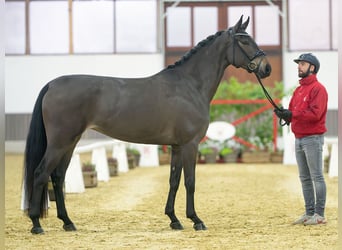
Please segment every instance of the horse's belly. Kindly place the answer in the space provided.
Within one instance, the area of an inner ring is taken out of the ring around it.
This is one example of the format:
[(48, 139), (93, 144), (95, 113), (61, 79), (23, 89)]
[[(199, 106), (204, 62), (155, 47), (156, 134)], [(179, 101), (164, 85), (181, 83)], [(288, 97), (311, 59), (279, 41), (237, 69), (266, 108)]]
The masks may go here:
[(113, 126), (112, 128), (94, 127), (93, 129), (110, 137), (121, 140), (129, 142), (138, 143), (153, 144), (164, 145), (175, 144), (176, 142), (175, 137), (171, 134), (167, 133), (153, 132), (152, 129), (147, 128), (139, 127), (133, 129), (128, 123), (125, 128)]
[(206, 123), (199, 124), (184, 120), (177, 123), (171, 121), (155, 119), (155, 118), (139, 120), (135, 119), (132, 116), (132, 119), (118, 119), (108, 126), (100, 126), (94, 127), (94, 129), (108, 136), (125, 141), (137, 143), (155, 144), (162, 145), (174, 145), (172, 144), (181, 145), (191, 141), (195, 137), (202, 134), (204, 137), (207, 125)]

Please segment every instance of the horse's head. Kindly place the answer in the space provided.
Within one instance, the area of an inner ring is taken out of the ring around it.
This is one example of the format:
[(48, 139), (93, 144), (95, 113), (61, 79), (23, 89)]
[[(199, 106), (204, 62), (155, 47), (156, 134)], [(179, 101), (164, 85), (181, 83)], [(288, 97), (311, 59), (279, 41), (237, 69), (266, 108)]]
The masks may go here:
[(229, 54), (227, 55), (228, 61), (236, 67), (241, 67), (245, 69), (249, 72), (252, 72), (258, 75), (259, 77), (264, 78), (270, 75), (271, 71), (271, 66), (268, 61), (264, 52), (260, 50), (258, 46), (250, 35), (245, 31), (248, 25), (249, 21), (249, 16), (246, 22), (242, 23), (242, 15), (240, 19), (235, 26), (228, 29), (228, 33), (230, 37), (231, 41), (231, 50), (229, 50)]

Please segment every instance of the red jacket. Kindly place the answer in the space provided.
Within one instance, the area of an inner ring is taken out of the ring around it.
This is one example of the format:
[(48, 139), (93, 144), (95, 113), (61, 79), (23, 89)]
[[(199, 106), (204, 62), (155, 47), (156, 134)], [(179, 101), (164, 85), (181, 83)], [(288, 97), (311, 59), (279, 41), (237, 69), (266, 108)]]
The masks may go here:
[(327, 92), (325, 88), (317, 79), (315, 73), (304, 78), (299, 81), (300, 85), (295, 90), (292, 97), (289, 105), (289, 109), (292, 113), (291, 126), (292, 131), (296, 138), (301, 138), (306, 136), (325, 133), (327, 130), (325, 124), (326, 120), (327, 106), (328, 96)]

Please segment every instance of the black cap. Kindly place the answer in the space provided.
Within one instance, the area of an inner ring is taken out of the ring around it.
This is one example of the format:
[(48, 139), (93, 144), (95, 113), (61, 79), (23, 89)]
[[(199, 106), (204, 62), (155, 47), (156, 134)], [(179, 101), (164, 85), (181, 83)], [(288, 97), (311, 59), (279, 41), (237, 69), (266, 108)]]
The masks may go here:
[(316, 73), (318, 72), (320, 67), (320, 63), (318, 59), (311, 53), (303, 53), (305, 54), (301, 54), (298, 59), (294, 59), (294, 63), (295, 61), (297, 64), (301, 61), (305, 61), (315, 66), (314, 73)]

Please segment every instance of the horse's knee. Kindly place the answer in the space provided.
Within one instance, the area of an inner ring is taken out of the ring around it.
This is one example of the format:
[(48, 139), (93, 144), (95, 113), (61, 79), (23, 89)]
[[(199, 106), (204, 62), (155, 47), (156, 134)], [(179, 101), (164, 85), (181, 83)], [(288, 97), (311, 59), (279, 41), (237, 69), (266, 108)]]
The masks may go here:
[(177, 191), (179, 186), (181, 174), (181, 168), (180, 168), (176, 166), (171, 166), (170, 177), (169, 182), (170, 186), (173, 190)]

